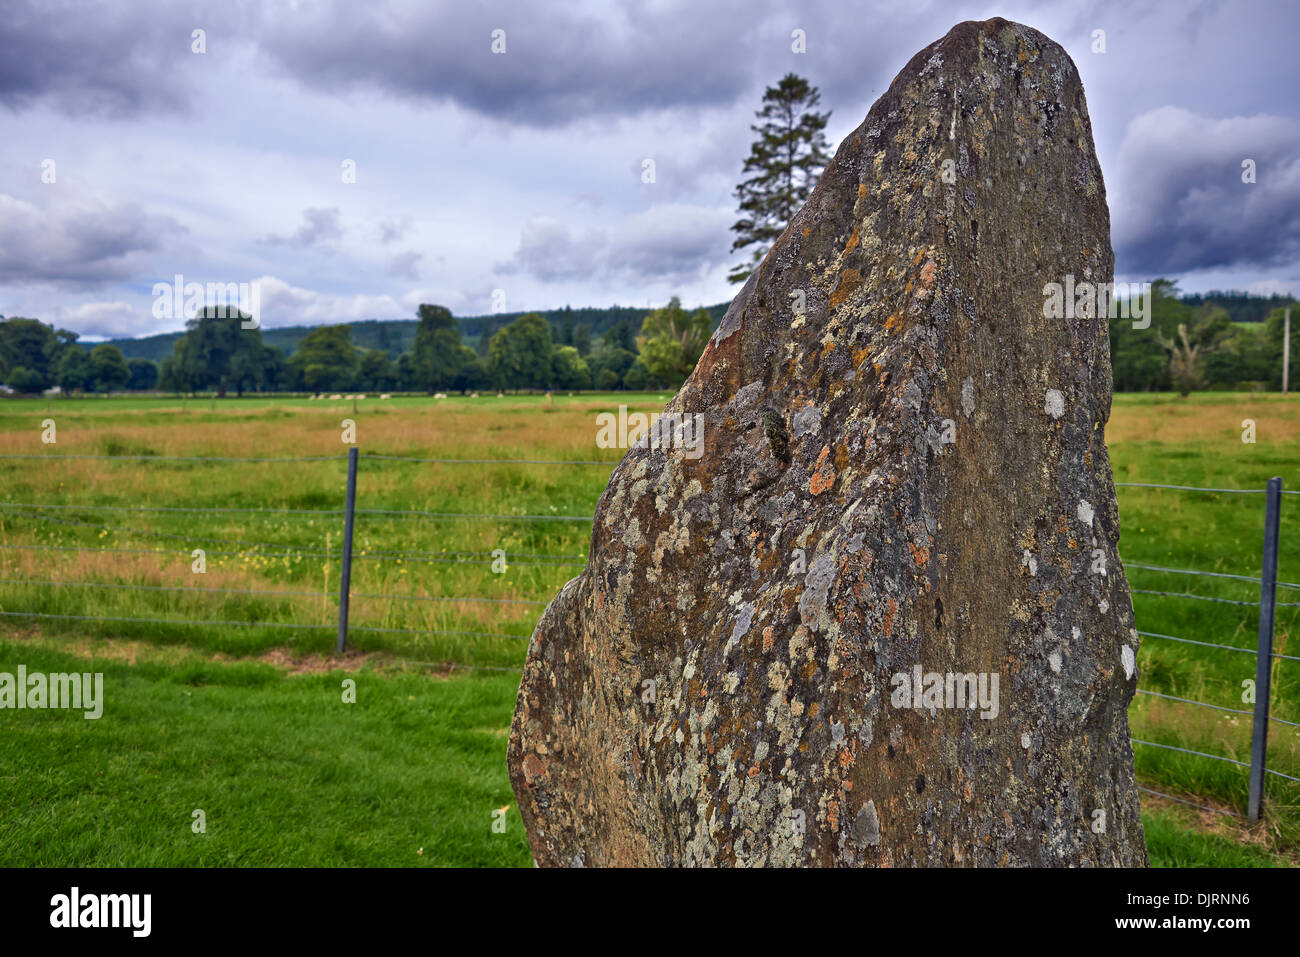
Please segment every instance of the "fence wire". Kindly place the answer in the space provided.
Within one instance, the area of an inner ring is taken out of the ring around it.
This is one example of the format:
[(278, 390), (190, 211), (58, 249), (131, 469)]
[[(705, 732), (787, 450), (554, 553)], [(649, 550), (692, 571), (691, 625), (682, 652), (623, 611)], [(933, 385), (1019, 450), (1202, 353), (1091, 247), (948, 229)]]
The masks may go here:
[[(180, 539), (192, 543), (244, 546), (235, 552), (211, 552), (215, 556), (260, 555), (264, 557), (299, 556), (341, 559), (341, 553), (303, 549), (284, 543), (220, 539), (54, 518), (41, 510), (334, 516), (345, 514), (343, 509), (204, 507), (6, 503), (0, 505), (18, 517), (156, 538)], [(53, 459), (148, 462), (288, 463), (346, 461), (346, 455), (283, 457), (55, 454), (6, 454), (1, 459)], [(4, 578), (0, 584), (233, 594), (273, 598), (329, 598), (325, 592), (289, 590), (219, 588)], [(44, 619), (210, 627), (257, 627), (333, 631), (334, 625), (260, 621), (184, 620), (0, 611), (0, 616)], [(353, 514), (387, 518), (493, 521), (592, 522), (595, 516), (566, 515), (464, 513), (409, 509), (357, 508)], [(373, 462), (449, 465), (513, 465), (615, 467), (618, 461), (503, 458), (416, 457), (368, 453), (361, 457)], [(490, 563), (494, 556), (471, 552), (375, 552), (352, 555), (357, 560), (474, 563)], [(475, 631), (349, 626), (349, 632), (529, 640), (529, 636)], [(483, 602), (543, 606), (545, 601), (464, 596), (381, 595), (356, 592), (354, 598), (398, 601)], [(1125, 562), (1128, 569), (1241, 581), (1259, 585), (1261, 577)], [(1156, 483), (1114, 482), (1115, 486), (1227, 494), (1266, 494), (1266, 489), (1232, 489)], [(477, 670), (520, 673), (518, 668), (393, 658), (377, 653), (384, 661), (451, 670)], [(1150, 589), (1130, 589), (1135, 594), (1214, 602), (1243, 607), (1259, 607), (1260, 602)], [(506, 558), (507, 563), (563, 566), (585, 564), (585, 557), (528, 553)], [(0, 545), (10, 549), (159, 554), (173, 554), (172, 550), (13, 545)], [(1134, 743), (1249, 768), (1251, 764), (1221, 755), (1134, 738)], [(1139, 688), (1137, 693), (1182, 704), (1250, 716), (1253, 711), (1227, 707)], [(1230, 651), (1258, 655), (1255, 649), (1140, 631), (1141, 636)], [(1141, 791), (1207, 811), (1229, 813), (1139, 785)], [(1300, 779), (1265, 767), (1267, 773), (1296, 783)], [(1300, 662), (1300, 657), (1272, 652), (1273, 658)], [(1298, 728), (1300, 724), (1270, 716), (1269, 721)], [(1300, 584), (1276, 581), (1277, 588), (1300, 589)], [(1300, 607), (1300, 602), (1278, 602), (1277, 607)], [(1284, 489), (1282, 494), (1300, 494)]]

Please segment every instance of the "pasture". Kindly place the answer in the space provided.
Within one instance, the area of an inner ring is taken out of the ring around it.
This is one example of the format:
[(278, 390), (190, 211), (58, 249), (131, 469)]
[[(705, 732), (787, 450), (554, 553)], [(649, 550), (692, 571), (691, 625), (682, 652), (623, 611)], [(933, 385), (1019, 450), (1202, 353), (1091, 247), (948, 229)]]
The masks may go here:
[[(366, 399), (358, 402), (279, 398), (60, 398), (0, 402), (0, 454), (52, 459), (0, 458), (0, 670), (102, 671), (110, 692), (101, 721), (53, 710), (0, 713), (0, 863), (12, 865), (530, 865), (530, 858), (504, 766), (506, 737), (528, 636), (545, 603), (584, 563), (595, 504), (621, 451), (596, 447), (595, 415), (626, 403), (632, 411), (657, 412), (667, 396), (619, 394), (534, 396)], [(1107, 434), (1116, 481), (1259, 490), (1273, 474), (1300, 490), (1300, 400), (1270, 393), (1117, 396)], [(1152, 746), (1134, 745), (1140, 784), (1202, 808), (1142, 793), (1153, 864), (1254, 866), (1300, 862), (1300, 785), (1270, 776), (1265, 822), (1247, 826), (1245, 768)], [(1255, 656), (1192, 644), (1145, 638), (1138, 656), (1142, 690), (1131, 710), (1134, 738), (1249, 761), (1251, 724), (1241, 682), (1254, 677)], [(1259, 574), (1264, 497), (1123, 486), (1119, 490), (1124, 563), (1255, 576)], [(1244, 581), (1129, 568), (1138, 628), (1143, 631), (1253, 649), (1257, 617), (1258, 587)], [(348, 655), (334, 655), (345, 470), (344, 419), (354, 420), (360, 450)], [(1300, 497), (1284, 495), (1279, 578), (1300, 583)], [(1300, 723), (1300, 662), (1278, 659), (1274, 665), (1273, 716)], [(1270, 730), (1269, 767), (1300, 777), (1300, 728), (1277, 722)], [(1300, 607), (1278, 607), (1275, 651), (1297, 656)], [(417, 461), (411, 459), (516, 459), (515, 464)], [(1242, 443), (1242, 420), (1255, 421), (1256, 442)], [(1277, 601), (1300, 603), (1300, 589), (1279, 589)], [(56, 442), (42, 443), (46, 419), (54, 420)], [(345, 679), (355, 681), (355, 703), (344, 702)], [(1191, 699), (1232, 711), (1189, 706), (1171, 698)], [(207, 831), (191, 826), (202, 809)]]

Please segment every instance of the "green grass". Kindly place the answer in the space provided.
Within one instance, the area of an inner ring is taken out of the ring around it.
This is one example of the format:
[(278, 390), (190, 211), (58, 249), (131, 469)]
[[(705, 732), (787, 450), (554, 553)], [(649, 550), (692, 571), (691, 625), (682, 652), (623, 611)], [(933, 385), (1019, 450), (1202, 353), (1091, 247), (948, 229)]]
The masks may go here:
[[(359, 516), (353, 577), (352, 625), (396, 631), (354, 631), (350, 644), (367, 658), (332, 659), (341, 517), (333, 514), (104, 512), (86, 506), (119, 504), (227, 508), (341, 508), (344, 471), (340, 423), (355, 418), (362, 453), (447, 458), (597, 459), (614, 463), (622, 452), (595, 448), (595, 413), (626, 403), (635, 411), (657, 411), (666, 396), (589, 395), (541, 396), (366, 399), (358, 403), (284, 399), (173, 400), (165, 397), (0, 402), (0, 449), (38, 455), (332, 456), (330, 462), (264, 464), (0, 460), (4, 501), (81, 506), (24, 516), (0, 509), (0, 578), (156, 585), (153, 591), (0, 584), (0, 609), (104, 617), (232, 620), (251, 624), (219, 627), (0, 618), (0, 662), (57, 671), (74, 661), (107, 673), (109, 708), (99, 722), (65, 712), (6, 712), (0, 743), (0, 863), (109, 865), (530, 864), (504, 767), (505, 732), (514, 704), (517, 675), (484, 670), (442, 677), (394, 659), (517, 669), (541, 606), (582, 566), (591, 523)], [(1116, 480), (1259, 489), (1273, 474), (1300, 490), (1300, 400), (1272, 394), (1117, 395), (1107, 436)], [(1120, 487), (1121, 550), (1132, 588), (1254, 601), (1258, 590), (1246, 582), (1175, 575), (1131, 567), (1136, 563), (1253, 575), (1260, 567), (1263, 497)], [(362, 458), (357, 507), (461, 513), (591, 515), (609, 474), (605, 467), (392, 464)], [(1300, 785), (1269, 778), (1266, 822), (1256, 826), (1142, 796), (1149, 849), (1155, 865), (1254, 866), (1300, 861)], [(1254, 656), (1147, 638), (1139, 651), (1142, 689), (1242, 709), (1242, 681), (1254, 677)], [(1138, 738), (1249, 760), (1250, 718), (1139, 695), (1130, 716)], [(1137, 593), (1134, 600), (1138, 629), (1253, 649), (1257, 620), (1254, 608)], [(1240, 767), (1136, 745), (1136, 766), (1144, 786), (1243, 814), (1247, 781)], [(1274, 668), (1274, 715), (1300, 722), (1300, 664), (1281, 660)], [(1280, 577), (1300, 583), (1300, 496), (1284, 503)], [(1275, 724), (1270, 733), (1270, 767), (1300, 777), (1299, 730)], [(1277, 650), (1296, 655), (1300, 608), (1278, 608)], [(370, 555), (415, 552), (471, 552), (473, 561), (373, 560)], [(356, 706), (339, 701), (344, 666), (360, 683)], [(44, 418), (57, 421), (58, 444), (50, 449), (38, 438)], [(313, 597), (204, 591), (198, 589), (313, 591)], [(491, 832), (491, 811), (509, 805), (506, 835)], [(208, 834), (191, 834), (190, 811), (208, 811)], [(193, 547), (208, 549), (206, 575), (191, 573)], [(1257, 443), (1240, 441), (1245, 418), (1256, 420)], [(490, 552), (507, 553), (507, 573), (492, 572)], [(409, 595), (506, 601), (404, 601)], [(288, 660), (322, 673), (289, 675)], [(490, 632), (503, 638), (437, 634), (446, 631)], [(71, 549), (158, 549), (145, 554)], [(1279, 601), (1300, 601), (1300, 591), (1282, 590)], [(331, 555), (275, 554), (284, 547)]]
[[(100, 720), (63, 710), (8, 712), (0, 760), (0, 863), (10, 866), (493, 866), (526, 865), (532, 861), (504, 771), (506, 737), (517, 683), (515, 676), (483, 673), (444, 681), (416, 673), (362, 671), (290, 676), (268, 664), (218, 664), (197, 655), (128, 665), (105, 657), (80, 658), (16, 642), (0, 643), (0, 670), (104, 672), (107, 699)], [(343, 703), (343, 678), (356, 680), (356, 703)], [(507, 806), (504, 834), (492, 831), (494, 811)], [(193, 832), (195, 808), (206, 814), (206, 833)]]

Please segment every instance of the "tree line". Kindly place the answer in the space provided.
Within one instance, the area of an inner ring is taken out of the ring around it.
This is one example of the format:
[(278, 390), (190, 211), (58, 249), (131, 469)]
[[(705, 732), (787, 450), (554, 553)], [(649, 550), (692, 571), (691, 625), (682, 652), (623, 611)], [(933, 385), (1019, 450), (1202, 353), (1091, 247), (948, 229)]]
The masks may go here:
[[(1111, 318), (1109, 332), (1113, 386), (1116, 391), (1178, 391), (1182, 396), (1198, 390), (1281, 390), (1284, 320), (1288, 300), (1255, 298), (1272, 306), (1262, 322), (1240, 322), (1211, 296), (1180, 297), (1175, 282), (1160, 278), (1152, 283), (1150, 326), (1144, 329), (1134, 328), (1132, 319)], [(1292, 370), (1300, 356), (1300, 308), (1296, 311), (1290, 358)]]
[[(579, 390), (675, 390), (695, 366), (713, 330), (710, 310), (687, 311), (675, 296), (667, 305), (644, 315), (638, 328), (625, 319), (595, 338), (587, 325), (564, 320), (554, 324), (537, 313), (523, 314), (495, 329), (485, 325), (475, 345), (465, 343), (460, 322), (444, 306), (420, 305), (413, 344), (394, 360), (385, 349), (356, 347), (349, 325), (321, 326), (310, 331), (289, 356), (262, 341), (262, 332), (246, 315), (210, 308), (188, 322), (171, 355), (159, 363), (143, 358), (126, 359), (116, 345), (81, 346), (75, 334), (27, 317), (0, 319), (0, 381), (18, 393), (38, 393), (57, 385), (66, 392), (163, 391), (182, 393), (370, 391)], [(1152, 283), (1150, 326), (1135, 329), (1130, 318), (1111, 319), (1109, 332), (1113, 382), (1115, 391), (1280, 390), (1286, 300), (1258, 298), (1241, 300), (1262, 314), (1255, 299), (1270, 305), (1263, 322), (1241, 322), (1213, 296), (1180, 297), (1175, 282), (1162, 279)], [(1300, 312), (1298, 308), (1290, 362), (1300, 377)]]
[(16, 317), (5, 319), (0, 316), (0, 381), (17, 393), (39, 393), (56, 385), (68, 392), (107, 392), (117, 390), (149, 390), (156, 386), (158, 375), (158, 365), (146, 359), (126, 359), (118, 347), (102, 343), (88, 350), (77, 342), (77, 333), (55, 328), (35, 319)]
[(219, 395), (264, 392), (384, 391), (561, 390), (676, 389), (694, 367), (712, 333), (712, 313), (702, 308), (689, 313), (675, 296), (666, 306), (646, 313), (638, 329), (624, 320), (593, 340), (589, 326), (563, 321), (554, 326), (537, 313), (524, 314), (495, 329), (485, 326), (475, 347), (464, 343), (461, 324), (444, 306), (420, 305), (413, 344), (394, 360), (385, 349), (357, 348), (347, 324), (323, 326), (311, 330), (290, 355), (263, 342), (262, 332), (250, 316), (232, 309), (209, 307), (186, 323), (186, 330), (160, 364), (144, 358), (125, 359), (117, 345), (101, 344), (86, 352), (74, 334), (28, 318), (0, 320), (0, 380), (19, 393), (37, 393), (56, 385), (66, 392), (108, 392), (125, 389), (192, 393), (212, 390)]

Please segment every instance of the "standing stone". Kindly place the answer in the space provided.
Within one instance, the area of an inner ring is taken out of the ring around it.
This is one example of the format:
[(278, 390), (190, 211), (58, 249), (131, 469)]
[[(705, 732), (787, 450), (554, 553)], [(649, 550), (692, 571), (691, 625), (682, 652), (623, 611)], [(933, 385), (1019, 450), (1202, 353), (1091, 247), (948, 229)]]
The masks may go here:
[[(1106, 319), (1087, 309), (1084, 291), (1114, 274), (1108, 212), (1079, 74), (1064, 49), (1034, 29), (1000, 19), (962, 23), (914, 57), (839, 150), (816, 190), (743, 288), (660, 425), (681, 418), (626, 454), (598, 503), (588, 566), (547, 607), (530, 644), (509, 743), (509, 771), (536, 861), (542, 865), (1145, 865), (1126, 709), (1136, 686), (1137, 639), (1127, 583), (1117, 553), (1119, 522), (1104, 434), (1112, 397)], [(1065, 314), (1046, 305), (1049, 282), (1066, 289)], [(684, 428), (702, 422), (702, 444)]]

